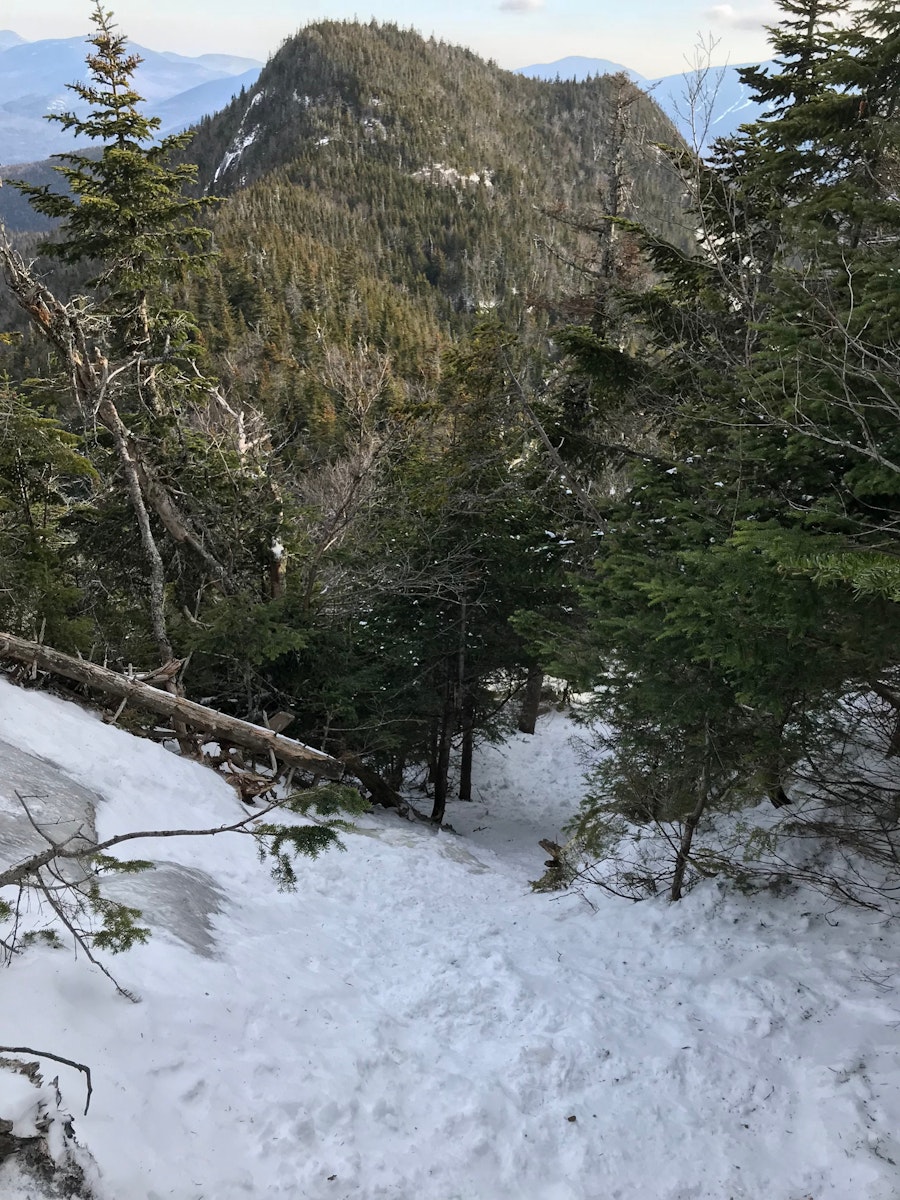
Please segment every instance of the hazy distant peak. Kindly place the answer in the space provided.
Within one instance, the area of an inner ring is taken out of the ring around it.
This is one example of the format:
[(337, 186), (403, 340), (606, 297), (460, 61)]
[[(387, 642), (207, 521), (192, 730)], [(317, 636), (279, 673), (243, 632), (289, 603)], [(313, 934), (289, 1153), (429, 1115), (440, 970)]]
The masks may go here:
[(550, 63), (536, 64), (517, 69), (516, 73), (529, 77), (550, 80), (557, 79), (582, 81), (593, 76), (623, 73), (636, 83), (644, 83), (644, 77), (635, 71), (621, 64), (604, 59), (579, 56), (568, 56)]
[(239, 75), (256, 68), (260, 68), (264, 65), (261, 61), (249, 58), (225, 54), (207, 53), (197, 56), (188, 56), (170, 51), (163, 51), (160, 56), (175, 62), (186, 62), (201, 63), (212, 71), (219, 72), (226, 75)]
[(22, 44), (26, 41), (12, 30), (0, 30), (0, 53), (14, 46)]
[(231, 75), (238, 75), (263, 66), (263, 62), (259, 60), (225, 54), (207, 53), (197, 56), (197, 61), (207, 65), (212, 69), (224, 71)]

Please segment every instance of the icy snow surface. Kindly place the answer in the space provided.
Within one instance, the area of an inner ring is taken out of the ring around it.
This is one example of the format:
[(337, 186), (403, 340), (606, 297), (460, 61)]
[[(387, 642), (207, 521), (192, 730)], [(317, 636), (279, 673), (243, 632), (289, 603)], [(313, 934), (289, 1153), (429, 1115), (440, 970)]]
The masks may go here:
[[(814, 894), (746, 899), (707, 883), (679, 904), (532, 894), (526, 881), (542, 873), (541, 836), (556, 837), (579, 792), (581, 767), (566, 718), (551, 713), (536, 735), (479, 752), (475, 803), (450, 806), (455, 836), (379, 813), (361, 820), (346, 849), (301, 866), (298, 893), (278, 894), (246, 837), (130, 844), (128, 852), (192, 868), (215, 880), (221, 893), (210, 921), (214, 945), (198, 954), (161, 924), (148, 945), (109, 961), (122, 984), (143, 997), (137, 1006), (119, 997), (96, 969), (67, 950), (33, 947), (0, 974), (3, 1041), (50, 1050), (93, 1067), (94, 1097), (85, 1118), (81, 1077), (53, 1064), (80, 1137), (100, 1164), (99, 1200), (692, 1200), (896, 1200), (900, 1193), (897, 930), (877, 915), (839, 910)], [(0, 682), (0, 736), (25, 752), (51, 759), (98, 799), (98, 835), (138, 828), (220, 824), (241, 811), (233, 792), (207, 770), (105, 725), (74, 705)]]

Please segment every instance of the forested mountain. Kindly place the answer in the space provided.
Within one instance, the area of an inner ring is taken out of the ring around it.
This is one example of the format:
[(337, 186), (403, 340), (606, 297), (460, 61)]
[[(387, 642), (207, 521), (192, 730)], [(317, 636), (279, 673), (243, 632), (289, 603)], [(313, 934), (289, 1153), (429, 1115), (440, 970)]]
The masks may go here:
[[(310, 27), (278, 51), (254, 88), (201, 126), (181, 155), (200, 164), (196, 199), (170, 210), (161, 198), (186, 177), (184, 166), (153, 182), (174, 142), (140, 152), (134, 167), (163, 190), (139, 221), (107, 226), (104, 209), (78, 203), (81, 195), (108, 194), (122, 205), (117, 143), (71, 157), (64, 176), (74, 194), (34, 176), (27, 192), (40, 216), (64, 220), (55, 258), (40, 266), (63, 298), (83, 288), (99, 259), (120, 264), (98, 276), (96, 301), (113, 324), (89, 327), (103, 359), (123, 355), (135, 368), (115, 411), (105, 407), (99, 451), (114, 454), (119, 418), (135, 431), (130, 457), (149, 455), (133, 485), (151, 491), (142, 549), (129, 537), (127, 515), (113, 491), (65, 514), (78, 528), (57, 545), (75, 574), (48, 629), (61, 645), (99, 636), (113, 657), (193, 649), (194, 686), (223, 705), (256, 712), (270, 704), (292, 706), (307, 736), (334, 749), (368, 753), (396, 774), (406, 757), (430, 758), (443, 811), (451, 741), (464, 728), (469, 741), (502, 705), (486, 685), (500, 673), (514, 690), (537, 665), (509, 621), (543, 579), (550, 595), (566, 588), (560, 569), (571, 542), (548, 525), (547, 504), (559, 509), (562, 530), (571, 515), (566, 490), (532, 458), (523, 398), (509, 391), (508, 370), (527, 380), (541, 372), (549, 328), (583, 290), (576, 268), (593, 270), (606, 250), (592, 217), (610, 201), (681, 242), (682, 185), (654, 143), (675, 138), (663, 114), (623, 78), (553, 85), (505, 73), (468, 52), (389, 26), (328, 23)], [(54, 377), (41, 329), (21, 339), (31, 307), (4, 301), (8, 369), (20, 378)], [(79, 136), (121, 133), (129, 152), (153, 132), (135, 102), (125, 125), (104, 116), (76, 121)], [(184, 240), (165, 214), (191, 211), (213, 254), (161, 256), (160, 246)], [(96, 372), (75, 397), (85, 412), (107, 400)], [(176, 355), (161, 375), (144, 346), (165, 357), (180, 345), (192, 368)], [(155, 588), (148, 612), (138, 581), (151, 562)], [(34, 627), (27, 605), (6, 623)], [(66, 426), (78, 422), (71, 401), (60, 397)], [(146, 248), (127, 234), (149, 220)], [(115, 317), (123, 304), (138, 304), (139, 318)], [(128, 72), (100, 57), (93, 70)], [(231, 655), (237, 639), (252, 660)], [(119, 545), (114, 561), (100, 548)]]
[(673, 140), (674, 132), (659, 110), (621, 79), (599, 79), (583, 84), (550, 84), (522, 79), (484, 62), (464, 49), (430, 41), (391, 26), (331, 23), (311, 27), (283, 47), (266, 68), (255, 88), (201, 126), (186, 152), (199, 165), (204, 191), (230, 197), (213, 220), (217, 254), (201, 305), (219, 306), (211, 321), (220, 332), (233, 322), (248, 329), (266, 328), (266, 378), (253, 381), (264, 392), (302, 389), (304, 373), (296, 367), (323, 341), (351, 345), (367, 339), (391, 354), (396, 368), (408, 377), (431, 372), (441, 339), (489, 312), (510, 329), (542, 329), (573, 286), (570, 260), (590, 260), (597, 240), (548, 215), (555, 210), (569, 220), (590, 217), (607, 185), (617, 137), (623, 142), (619, 172), (629, 180), (629, 211), (668, 235), (680, 236), (682, 188), (653, 143)]

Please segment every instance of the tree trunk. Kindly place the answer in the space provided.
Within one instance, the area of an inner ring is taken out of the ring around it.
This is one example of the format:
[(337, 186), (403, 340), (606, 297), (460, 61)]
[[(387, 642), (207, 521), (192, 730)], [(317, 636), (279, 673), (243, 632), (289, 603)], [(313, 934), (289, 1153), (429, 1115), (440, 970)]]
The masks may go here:
[(544, 675), (541, 667), (536, 665), (529, 668), (517, 727), (520, 732), (534, 736), (538, 714)]
[(684, 878), (690, 855), (694, 834), (708, 802), (710, 781), (710, 740), (708, 727), (705, 734), (705, 743), (703, 765), (697, 791), (697, 800), (694, 808), (685, 820), (680, 844), (676, 857), (670, 895), (672, 902), (682, 899)]
[(434, 785), (437, 778), (440, 741), (441, 718), (436, 715), (431, 720), (429, 732), (428, 751), (428, 761), (427, 784)]
[(61, 653), (46, 646), (4, 633), (0, 635), (0, 659), (9, 659), (35, 665), (39, 668), (127, 701), (137, 707), (185, 724), (217, 740), (225, 741), (262, 754), (273, 752), (282, 763), (315, 775), (339, 780), (343, 773), (343, 765), (329, 755), (277, 734), (261, 726), (235, 718), (93, 663)]
[(462, 735), (459, 788), (458, 796), (461, 801), (472, 801), (472, 774), (474, 743), (475, 705), (471, 693), (467, 691), (463, 700), (461, 717)]
[(886, 757), (897, 757), (900, 753), (900, 697), (891, 689), (876, 681), (871, 686), (873, 692), (888, 703), (895, 713), (894, 721), (886, 753)]
[(149, 596), (151, 624), (161, 662), (167, 662), (174, 657), (172, 646), (168, 635), (165, 611), (165, 574), (163, 562), (152, 531), (137, 466), (130, 449), (128, 433), (114, 405), (108, 398), (102, 398), (98, 408), (98, 417), (112, 435), (118, 459), (124, 475), (128, 495), (138, 523), (142, 548), (149, 572)]
[(431, 820), (439, 825), (443, 822), (448, 794), (448, 781), (453, 732), (455, 723), (456, 707), (454, 700), (452, 687), (448, 687), (439, 732), (434, 778), (434, 796)]

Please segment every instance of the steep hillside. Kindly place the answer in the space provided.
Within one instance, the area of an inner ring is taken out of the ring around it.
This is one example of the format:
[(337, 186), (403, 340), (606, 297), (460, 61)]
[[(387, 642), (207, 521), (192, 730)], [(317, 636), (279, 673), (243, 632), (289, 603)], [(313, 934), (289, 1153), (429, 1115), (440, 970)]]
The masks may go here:
[[(585, 80), (593, 76), (624, 72), (644, 91), (656, 101), (688, 143), (706, 149), (714, 139), (733, 135), (741, 124), (758, 120), (764, 107), (753, 101), (748, 88), (741, 82), (738, 72), (745, 63), (689, 70), (654, 79), (647, 79), (636, 72), (604, 59), (570, 56), (549, 63), (535, 64), (517, 69), (517, 73), (529, 77), (547, 80)], [(761, 65), (774, 71), (774, 62), (766, 62)], [(698, 102), (692, 106), (690, 97), (697, 94)]]

